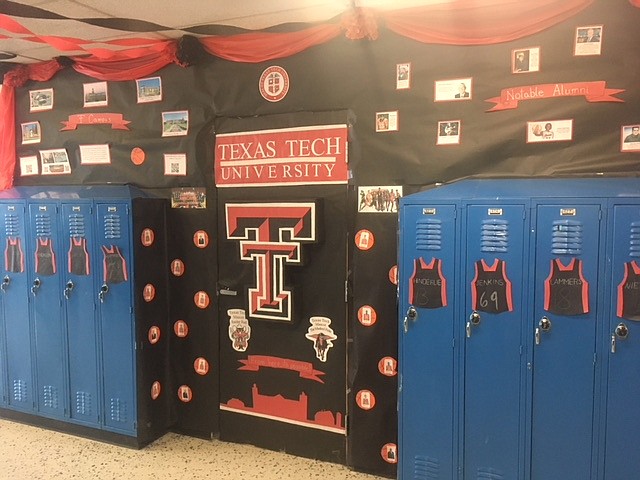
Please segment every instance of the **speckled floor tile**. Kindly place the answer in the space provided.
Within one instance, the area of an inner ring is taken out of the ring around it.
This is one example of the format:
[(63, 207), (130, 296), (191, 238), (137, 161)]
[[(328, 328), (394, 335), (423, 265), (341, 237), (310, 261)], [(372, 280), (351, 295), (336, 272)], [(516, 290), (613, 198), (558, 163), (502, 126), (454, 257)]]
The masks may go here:
[(124, 479), (147, 480), (195, 480), (199, 479), (258, 480), (382, 480), (380, 477), (352, 471), (344, 466), (297, 457), (283, 453), (260, 449), (253, 446), (206, 440), (170, 433), (141, 450), (129, 449), (0, 419), (0, 480), (51, 480), (55, 479), (98, 480)]

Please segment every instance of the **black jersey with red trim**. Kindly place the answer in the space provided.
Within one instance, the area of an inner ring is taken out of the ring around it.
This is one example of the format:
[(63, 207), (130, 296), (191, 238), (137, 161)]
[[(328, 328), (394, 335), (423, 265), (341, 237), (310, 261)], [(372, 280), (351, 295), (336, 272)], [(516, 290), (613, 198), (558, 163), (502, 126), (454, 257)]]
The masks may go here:
[(508, 311), (513, 311), (512, 288), (511, 282), (507, 276), (505, 262), (496, 258), (490, 267), (484, 260), (479, 260), (475, 262), (475, 276), (472, 282), (472, 309), (492, 313), (502, 313)]
[(570, 316), (584, 314), (589, 312), (589, 296), (588, 283), (583, 275), (583, 263), (581, 259), (572, 258), (568, 265), (564, 265), (559, 258), (551, 259), (551, 267), (549, 276), (545, 279), (545, 296), (544, 309), (549, 312), (561, 315)]
[(125, 282), (128, 278), (127, 273), (127, 266), (126, 261), (119, 248), (120, 247), (114, 245), (108, 246), (103, 245), (101, 248), (103, 252), (104, 282), (114, 284)]
[(90, 275), (90, 265), (89, 256), (86, 245), (86, 238), (82, 237), (70, 237), (70, 247), (68, 253), (68, 272), (77, 275)]
[(409, 281), (409, 302), (414, 305), (423, 308), (439, 308), (447, 305), (446, 280), (442, 272), (442, 260), (433, 258), (428, 265), (423, 258), (414, 259), (414, 269)]
[(40, 275), (49, 276), (56, 273), (56, 262), (52, 244), (52, 239), (47, 237), (37, 237), (37, 246), (35, 254), (35, 272)]
[(624, 274), (624, 278), (618, 287), (617, 310), (617, 317), (626, 318), (632, 320), (640, 321), (640, 265), (634, 260), (624, 264), (625, 269)]
[(5, 269), (7, 272), (18, 273), (22, 273), (24, 270), (24, 257), (21, 245), (21, 239), (18, 237), (13, 238), (11, 237), (7, 237), (7, 244), (5, 250)]

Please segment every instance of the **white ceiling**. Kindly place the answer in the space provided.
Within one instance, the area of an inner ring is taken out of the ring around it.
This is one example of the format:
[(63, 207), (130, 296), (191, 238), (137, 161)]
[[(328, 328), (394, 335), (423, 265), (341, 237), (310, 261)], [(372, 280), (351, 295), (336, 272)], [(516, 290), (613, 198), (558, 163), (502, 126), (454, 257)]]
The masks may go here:
[[(0, 28), (0, 51), (16, 54), (16, 58), (8, 61), (15, 63), (30, 63), (49, 59), (62, 55), (71, 56), (87, 53), (81, 50), (60, 50), (43, 43), (32, 41), (25, 38), (46, 36), (69, 37), (95, 42), (95, 47), (117, 49), (122, 47), (106, 46), (102, 42), (118, 39), (136, 38), (155, 39), (179, 38), (186, 34), (195, 34), (184, 30), (192, 27), (217, 25), (253, 30), (259, 30), (282, 24), (303, 22), (307, 23), (327, 21), (342, 14), (354, 5), (382, 10), (405, 8), (427, 4), (448, 3), (455, 0), (170, 0), (42, 0), (10, 1), (0, 0), (0, 14), (7, 14), (6, 5), (34, 7), (66, 17), (69, 19), (44, 19), (10, 15), (11, 18), (30, 31), (33, 35), (13, 32)], [(118, 30), (84, 23), (82, 19), (115, 19), (131, 19), (128, 30)], [(162, 27), (145, 31), (135, 21), (151, 22)]]

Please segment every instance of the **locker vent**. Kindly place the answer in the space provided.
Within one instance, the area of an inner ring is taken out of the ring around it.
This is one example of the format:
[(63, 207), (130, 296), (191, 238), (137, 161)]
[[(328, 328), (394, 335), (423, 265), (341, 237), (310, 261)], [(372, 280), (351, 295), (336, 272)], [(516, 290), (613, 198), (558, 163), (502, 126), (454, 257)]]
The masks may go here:
[(479, 468), (477, 471), (477, 480), (504, 480), (504, 475), (496, 470), (491, 468)]
[(508, 252), (508, 221), (495, 218), (488, 219), (483, 220), (481, 230), (481, 252)]
[(440, 479), (440, 465), (438, 460), (436, 459), (420, 456), (415, 456), (414, 465), (414, 471), (413, 480), (419, 480)]
[(42, 214), (35, 214), (35, 223), (36, 237), (51, 237), (51, 216), (47, 213)]
[(74, 214), (69, 215), (69, 235), (72, 237), (85, 237), (85, 222), (84, 215), (80, 214)]
[(123, 423), (127, 421), (127, 415), (126, 402), (121, 401), (119, 398), (110, 398), (110, 417), (112, 421), (119, 422), (123, 422)]
[(58, 392), (56, 387), (49, 385), (43, 387), (43, 401), (44, 407), (52, 409), (58, 409)]
[(552, 253), (558, 255), (582, 255), (583, 228), (583, 223), (575, 220), (558, 220), (553, 222), (552, 227)]
[(19, 236), (20, 228), (19, 217), (15, 214), (5, 214), (5, 228), (6, 236), (13, 237)]
[(121, 239), (121, 220), (119, 215), (115, 214), (109, 214), (104, 216), (104, 235), (105, 239)]
[(441, 220), (430, 218), (428, 219), (421, 219), (416, 222), (416, 250), (441, 250), (442, 246), (442, 224)]
[(629, 255), (632, 257), (640, 257), (640, 222), (632, 222), (630, 232), (630, 250)]
[(86, 392), (78, 391), (76, 394), (76, 406), (75, 410), (77, 414), (86, 416), (91, 415), (92, 411), (92, 401), (91, 403), (92, 398), (90, 393)]
[(13, 401), (18, 402), (27, 402), (27, 385), (25, 381), (17, 379), (13, 381)]

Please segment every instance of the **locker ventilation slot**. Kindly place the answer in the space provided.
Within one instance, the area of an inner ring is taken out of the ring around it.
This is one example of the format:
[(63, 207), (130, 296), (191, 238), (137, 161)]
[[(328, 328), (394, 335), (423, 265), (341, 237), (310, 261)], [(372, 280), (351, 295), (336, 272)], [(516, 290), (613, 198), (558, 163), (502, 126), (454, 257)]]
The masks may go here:
[(504, 480), (504, 475), (491, 468), (485, 469), (479, 468), (477, 471), (477, 480)]
[(25, 381), (21, 380), (13, 380), (13, 401), (18, 402), (27, 402), (27, 385)]
[(90, 393), (86, 392), (78, 391), (76, 394), (76, 406), (75, 410), (77, 414), (86, 416), (91, 415), (92, 411), (92, 401), (91, 403), (92, 398)]
[(497, 219), (489, 219), (482, 222), (481, 243), (481, 252), (508, 252), (508, 221)]
[(553, 222), (552, 227), (552, 253), (558, 255), (582, 255), (583, 230), (583, 222), (572, 220), (558, 220)]
[(43, 401), (44, 407), (52, 409), (58, 409), (58, 395), (57, 388), (49, 385), (50, 386), (43, 386)]
[(70, 214), (69, 217), (69, 235), (72, 237), (85, 237), (85, 222), (84, 215), (80, 214)]
[(441, 250), (442, 246), (442, 222), (437, 219), (425, 219), (416, 221), (416, 250)]
[(5, 228), (6, 236), (13, 237), (19, 236), (20, 228), (19, 217), (14, 214), (5, 214)]
[(112, 421), (119, 422), (123, 422), (123, 423), (127, 421), (127, 416), (126, 403), (122, 401), (118, 398), (111, 398), (110, 403), (110, 417)]
[(630, 248), (629, 255), (632, 257), (640, 257), (640, 222), (632, 222), (630, 232)]
[(37, 237), (51, 237), (51, 218), (49, 214), (35, 214), (35, 228)]
[(414, 471), (413, 480), (420, 480), (439, 479), (441, 478), (440, 471), (440, 465), (438, 460), (431, 458), (420, 456), (416, 456), (414, 463)]
[(104, 216), (104, 235), (106, 239), (121, 239), (121, 221), (119, 215), (110, 214)]

